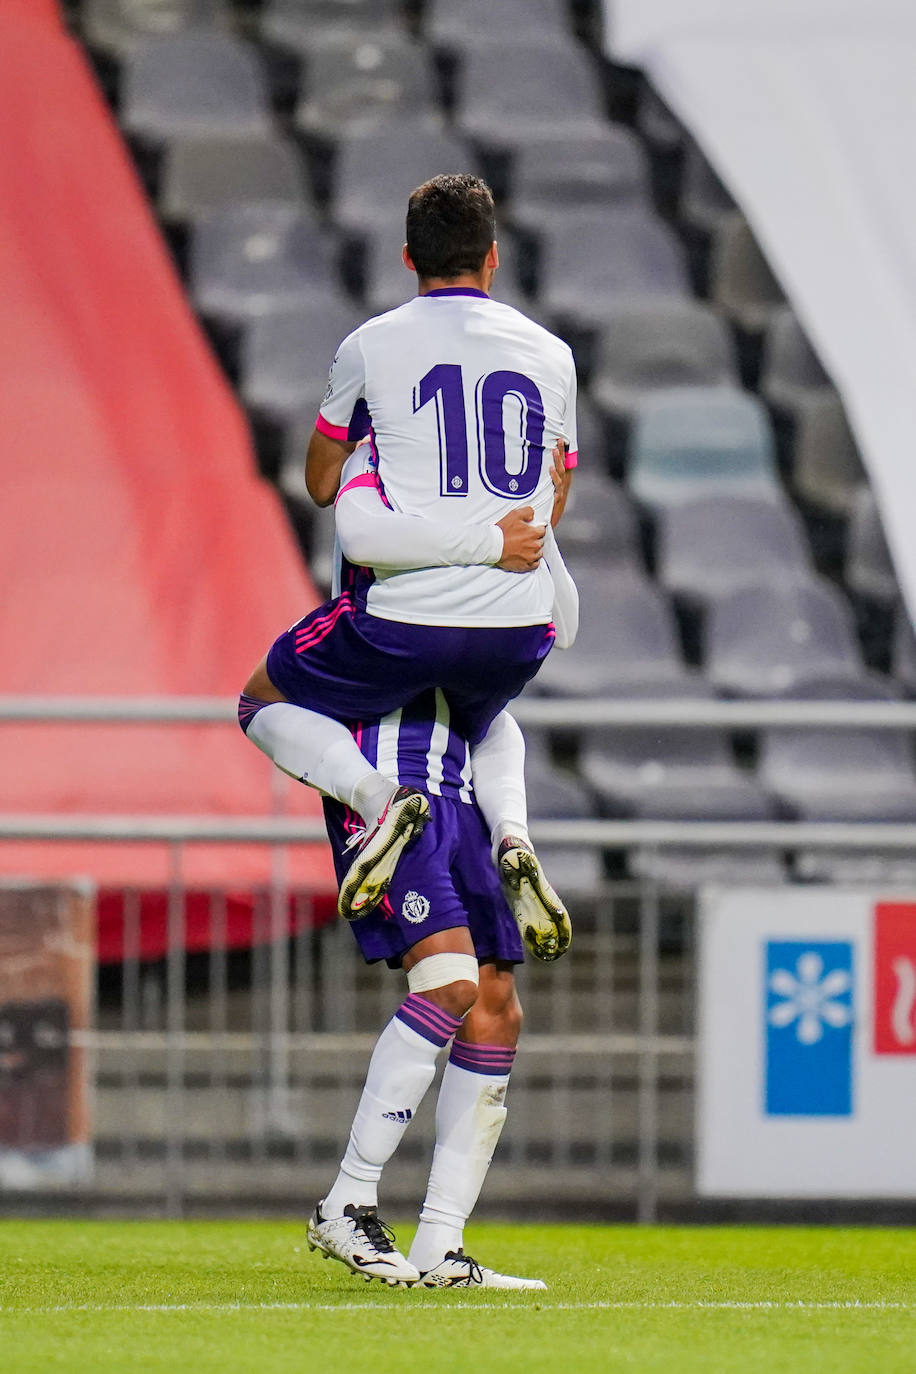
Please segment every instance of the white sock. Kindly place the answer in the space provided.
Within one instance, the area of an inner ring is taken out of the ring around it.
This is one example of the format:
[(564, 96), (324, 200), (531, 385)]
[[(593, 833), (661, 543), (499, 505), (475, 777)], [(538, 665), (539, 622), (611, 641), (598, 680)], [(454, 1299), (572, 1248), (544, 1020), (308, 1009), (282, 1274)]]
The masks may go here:
[(506, 1117), (505, 1098), (515, 1050), (455, 1041), (442, 1078), (436, 1112), (436, 1147), (418, 1228), (409, 1253), (410, 1262), (424, 1272), (440, 1263), (447, 1252), (462, 1248), (464, 1226), (478, 1198)]
[(377, 1187), (384, 1165), (394, 1152), (434, 1076), (437, 1056), (462, 1022), (419, 995), (410, 994), (380, 1035), (372, 1054), (365, 1085), (351, 1129), (348, 1145), (336, 1181), (320, 1205), (324, 1219), (340, 1217), (348, 1204), (377, 1206)]
[(484, 737), (471, 752), (472, 776), (476, 798), (490, 831), (494, 855), (503, 837), (514, 835), (530, 845), (530, 838), (527, 826), (527, 801), (524, 776), (525, 744), (522, 732), (516, 720), (504, 709), (493, 721)]
[(246, 734), (283, 771), (329, 795), (356, 811), (369, 826), (374, 825), (397, 786), (369, 764), (347, 728), (335, 720), (299, 706), (284, 702), (269, 704), (258, 710), (249, 723)]

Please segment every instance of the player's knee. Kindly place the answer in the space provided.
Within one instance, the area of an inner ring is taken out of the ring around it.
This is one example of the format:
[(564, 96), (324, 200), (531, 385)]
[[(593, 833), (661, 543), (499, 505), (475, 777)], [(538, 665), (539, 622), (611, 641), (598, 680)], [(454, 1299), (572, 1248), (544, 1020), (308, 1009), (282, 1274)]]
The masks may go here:
[(420, 994), (456, 1018), (462, 1019), (474, 1005), (477, 999), (479, 975), (477, 961), (473, 956), (455, 953), (443, 953), (429, 956), (418, 961), (408, 972), (408, 985), (411, 992)]

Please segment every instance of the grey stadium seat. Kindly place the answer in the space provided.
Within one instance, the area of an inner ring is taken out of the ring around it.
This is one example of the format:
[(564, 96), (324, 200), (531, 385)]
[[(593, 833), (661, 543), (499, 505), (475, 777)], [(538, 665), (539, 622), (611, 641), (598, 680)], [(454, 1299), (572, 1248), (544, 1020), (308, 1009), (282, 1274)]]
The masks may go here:
[(627, 480), (631, 491), (638, 501), (657, 509), (715, 494), (743, 495), (776, 502), (783, 497), (777, 478), (772, 431), (767, 413), (757, 398), (730, 388), (686, 387), (660, 391), (643, 399), (636, 410), (631, 438)]
[(684, 127), (656, 92), (647, 82), (643, 87), (640, 97), (636, 115), (636, 129), (654, 151), (664, 154), (670, 154), (683, 147), (688, 137)]
[(196, 305), (205, 314), (238, 324), (289, 308), (332, 300), (336, 293), (334, 255), (326, 232), (311, 218), (285, 206), (239, 206), (216, 212), (197, 226), (193, 237), (190, 261), (190, 290)]
[(261, 39), (297, 54), (308, 54), (312, 49), (317, 39), (336, 32), (359, 36), (388, 27), (395, 29), (403, 25), (401, 0), (265, 0), (259, 24)]
[(710, 267), (710, 300), (720, 307), (748, 332), (759, 332), (766, 329), (775, 312), (784, 305), (784, 295), (745, 219), (738, 211), (724, 218), (713, 240)]
[(699, 302), (688, 300), (651, 299), (610, 305), (605, 314), (589, 386), (591, 398), (609, 415), (628, 418), (643, 397), (662, 388), (693, 385), (738, 387), (738, 377), (733, 341), (721, 318)]
[(713, 495), (662, 510), (658, 516), (657, 539), (658, 578), (668, 591), (702, 603), (747, 585), (777, 584), (785, 580), (796, 583), (814, 573), (804, 527), (795, 509), (770, 501), (746, 497)]
[(228, 26), (228, 7), (225, 0), (84, 0), (81, 15), (82, 32), (88, 45), (122, 59), (146, 39), (171, 36), (192, 29)]
[(556, 137), (580, 137), (600, 135), (607, 129), (601, 93), (596, 73), (583, 52), (571, 40), (568, 46), (495, 45), (469, 50), (462, 65), (454, 121), (459, 132), (490, 147), (510, 149)]
[(857, 491), (866, 478), (855, 440), (850, 430), (841, 399), (834, 390), (822, 390), (805, 395), (798, 404), (793, 449), (793, 483), (798, 494), (817, 509), (839, 516), (846, 516), (850, 511)]
[(441, 173), (475, 171), (475, 159), (464, 143), (449, 133), (439, 130), (418, 128), (411, 119), (392, 121), (358, 135), (341, 138), (337, 149), (331, 210), (335, 222), (352, 232), (371, 232), (381, 225), (397, 225), (399, 238), (403, 242), (403, 227), (408, 197), (411, 191), (430, 178)]
[(342, 339), (364, 321), (364, 313), (341, 300), (335, 307), (305, 308), (267, 316), (254, 322), (247, 331), (242, 344), (241, 393), (245, 404), (281, 422), (295, 420), (318, 388), (323, 393), (330, 364)]
[(427, 0), (424, 10), (423, 31), (425, 40), (445, 49), (461, 49), (478, 44), (491, 44), (506, 41), (523, 44), (529, 42), (543, 43), (551, 38), (568, 41), (571, 36), (567, 3), (563, 0), (501, 0), (495, 5), (492, 0)]
[(769, 404), (776, 410), (794, 418), (806, 395), (831, 387), (830, 380), (791, 309), (786, 307), (776, 311), (772, 318), (764, 341), (761, 374), (760, 391)]
[(569, 565), (578, 586), (580, 602), (580, 625), (577, 640), (569, 650), (552, 652), (534, 681), (536, 690), (560, 696), (609, 696), (694, 697), (710, 695), (706, 684), (683, 666), (673, 613), (664, 593), (648, 579), (613, 566), (576, 562)]
[[(590, 818), (595, 812), (587, 790), (579, 779), (554, 767), (542, 747), (532, 746), (530, 735), (527, 742), (525, 769), (529, 817), (537, 836), (537, 820), (574, 820)], [(594, 896), (603, 881), (601, 852), (593, 847), (568, 847), (537, 842), (538, 854), (550, 882), (564, 898)]]
[(298, 150), (286, 139), (272, 138), (252, 140), (212, 138), (179, 140), (169, 145), (164, 156), (159, 197), (159, 211), (168, 220), (197, 220), (215, 211), (242, 204), (282, 205), (304, 209), (312, 205), (312, 198)]
[(637, 727), (624, 729), (601, 729), (588, 736), (581, 763), (583, 776), (599, 797), (605, 815), (628, 816), (641, 819), (754, 820), (771, 818), (775, 808), (756, 778), (737, 767), (725, 731), (710, 729)]
[(793, 815), (802, 820), (830, 822), (857, 821), (916, 821), (916, 784), (911, 743), (906, 731), (890, 729), (852, 729), (774, 729), (761, 732), (759, 769), (762, 779)]
[(639, 846), (628, 855), (628, 866), (633, 876), (657, 883), (661, 886), (682, 891), (695, 889), (708, 884), (776, 886), (786, 883), (788, 877), (779, 851), (764, 847), (718, 849)]
[(513, 222), (538, 233), (549, 220), (564, 221), (573, 207), (579, 211), (639, 202), (648, 204), (649, 192), (648, 164), (644, 149), (633, 133), (624, 127), (608, 124), (603, 133), (587, 136), (554, 138), (519, 148), (513, 160), (508, 213)]
[(643, 572), (637, 515), (629, 498), (622, 487), (597, 471), (586, 468), (574, 476), (565, 512), (558, 528), (559, 544), (564, 557), (576, 561), (592, 559), (605, 565), (616, 564), (635, 573)]
[(822, 683), (833, 684), (828, 694), (842, 697), (864, 678), (865, 671), (848, 604), (834, 587), (822, 579), (810, 579), (796, 585), (748, 587), (720, 597), (711, 605), (706, 622), (706, 674), (720, 690), (736, 695), (754, 697), (785, 697)]
[(543, 306), (555, 316), (594, 328), (602, 325), (610, 308), (634, 298), (662, 297), (687, 298), (688, 282), (681, 247), (670, 229), (650, 211), (640, 206), (626, 206), (599, 212), (571, 214), (562, 226), (546, 225), (542, 241), (538, 296)]
[(410, 37), (400, 33), (376, 32), (362, 36), (344, 35), (318, 38), (310, 49), (303, 91), (297, 104), (294, 119), (297, 128), (306, 133), (319, 134), (333, 141), (350, 134), (374, 132), (385, 119), (410, 120), (419, 127), (441, 127), (442, 120), (432, 62), (428, 52)]
[(165, 143), (176, 138), (209, 136), (265, 139), (273, 130), (263, 71), (254, 50), (223, 33), (190, 32), (167, 38), (145, 40), (126, 60), (120, 121), (128, 132), (152, 143)]
[(894, 619), (891, 659), (891, 669), (893, 677), (909, 695), (916, 696), (916, 636), (911, 619), (905, 606), (901, 604), (897, 609)]
[(697, 145), (691, 142), (686, 149), (682, 179), (682, 189), (678, 210), (679, 218), (692, 227), (708, 234), (714, 234), (727, 216), (733, 214), (736, 209), (735, 202)]
[(844, 570), (844, 581), (857, 594), (870, 600), (890, 606), (897, 600), (899, 594), (895, 571), (888, 548), (880, 515), (874, 496), (869, 487), (862, 485), (854, 495), (847, 536), (847, 545)]
[[(401, 258), (404, 231), (403, 221), (381, 223), (376, 231), (364, 234), (364, 253), (365, 301), (371, 313), (379, 313), (398, 306), (417, 294), (416, 276), (406, 269)], [(494, 278), (490, 294), (494, 299), (510, 305), (537, 320), (538, 316), (537, 305), (528, 301), (519, 287), (514, 242), (511, 235), (498, 230), (500, 267)]]

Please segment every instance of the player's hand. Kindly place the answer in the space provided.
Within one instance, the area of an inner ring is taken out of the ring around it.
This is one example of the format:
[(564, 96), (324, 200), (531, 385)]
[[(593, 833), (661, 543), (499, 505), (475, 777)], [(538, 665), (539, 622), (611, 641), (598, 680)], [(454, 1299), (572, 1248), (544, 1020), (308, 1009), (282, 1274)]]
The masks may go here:
[(519, 573), (534, 571), (541, 561), (546, 526), (533, 524), (534, 511), (531, 506), (515, 509), (497, 523), (503, 534), (503, 553), (496, 566), (510, 572)]
[(551, 515), (551, 526), (555, 527), (564, 513), (568, 498), (572, 475), (572, 469), (566, 470), (565, 463), (567, 445), (565, 440), (559, 439), (552, 451), (552, 459), (551, 476), (554, 488), (554, 502)]

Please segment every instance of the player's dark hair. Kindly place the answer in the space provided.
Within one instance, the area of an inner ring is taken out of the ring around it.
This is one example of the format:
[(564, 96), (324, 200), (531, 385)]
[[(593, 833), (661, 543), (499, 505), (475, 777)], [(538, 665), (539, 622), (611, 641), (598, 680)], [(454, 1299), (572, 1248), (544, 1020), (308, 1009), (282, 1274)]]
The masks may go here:
[(484, 181), (472, 174), (444, 174), (434, 178), (414, 190), (409, 198), (406, 222), (407, 249), (420, 279), (452, 279), (466, 272), (480, 272), (490, 246), (496, 237), (495, 213), (492, 192)]

